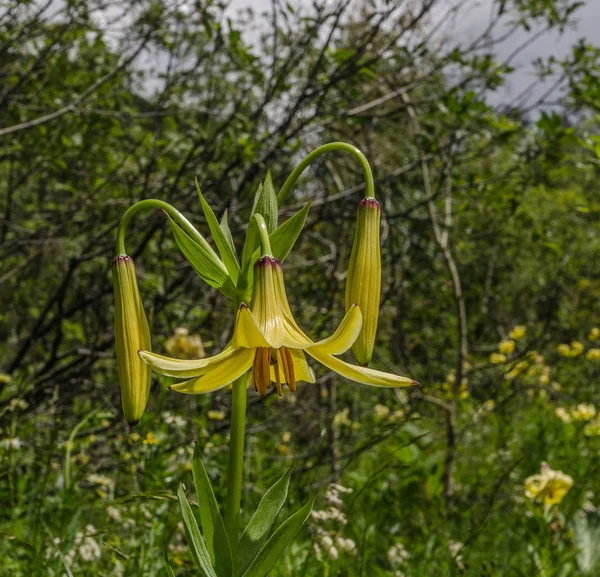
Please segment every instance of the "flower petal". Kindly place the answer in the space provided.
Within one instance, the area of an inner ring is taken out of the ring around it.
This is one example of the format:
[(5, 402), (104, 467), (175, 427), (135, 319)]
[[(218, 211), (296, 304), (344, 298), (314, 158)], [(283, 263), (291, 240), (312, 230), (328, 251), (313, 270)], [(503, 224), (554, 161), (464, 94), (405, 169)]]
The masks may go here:
[(384, 372), (349, 364), (329, 354), (324, 354), (317, 349), (310, 348), (305, 351), (322, 364), (346, 378), (362, 384), (381, 387), (405, 387), (419, 384), (411, 378), (399, 376)]
[(231, 383), (250, 369), (255, 352), (255, 349), (241, 348), (236, 350), (229, 358), (217, 364), (213, 370), (206, 374), (198, 378), (182, 382), (171, 386), (170, 389), (186, 394), (199, 394), (211, 392), (222, 388)]
[(281, 313), (281, 307), (275, 292), (274, 269), (276, 266), (275, 260), (270, 257), (263, 257), (255, 262), (252, 300), (252, 315), (260, 331), (272, 348), (280, 348), (283, 344), (285, 330)]
[[(309, 383), (315, 383), (315, 377), (314, 372), (307, 362), (304, 354), (302, 350), (294, 349), (289, 349), (293, 363), (296, 381), (301, 381)], [(280, 379), (282, 383), (287, 383), (283, 370), (280, 370)], [(276, 383), (276, 379), (274, 370), (274, 366), (271, 366), (271, 380)]]
[(361, 331), (362, 323), (362, 314), (358, 305), (352, 305), (346, 314), (335, 332), (329, 337), (313, 344), (305, 349), (316, 350), (320, 353), (334, 355), (338, 355), (344, 353), (353, 345)]
[(214, 356), (195, 360), (183, 360), (160, 355), (144, 350), (138, 351), (139, 357), (157, 373), (163, 375), (181, 378), (190, 377), (198, 377), (212, 370), (216, 364), (231, 357), (237, 349), (228, 344), (222, 352)]
[(247, 348), (272, 347), (274, 345), (269, 343), (261, 331), (256, 320), (245, 303), (241, 303), (238, 313), (232, 343), (233, 347), (238, 348), (242, 347)]

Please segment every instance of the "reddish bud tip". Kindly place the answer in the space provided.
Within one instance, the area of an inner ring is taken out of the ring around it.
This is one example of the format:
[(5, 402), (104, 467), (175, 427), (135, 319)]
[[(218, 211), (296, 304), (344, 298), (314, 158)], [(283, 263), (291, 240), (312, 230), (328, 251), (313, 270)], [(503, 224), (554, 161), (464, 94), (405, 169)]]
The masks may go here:
[(418, 381), (414, 380), (412, 380), (413, 385), (418, 386), (420, 386), (420, 383)]
[(245, 302), (241, 302), (240, 307), (238, 308), (243, 309), (241, 308), (247, 309), (249, 308), (247, 304)]
[(133, 428), (138, 425), (139, 421), (139, 419), (129, 422), (128, 424), (130, 428)]
[(118, 255), (113, 259), (113, 263), (116, 264), (123, 263), (132, 262), (132, 258), (127, 255), (123, 254), (122, 255)]
[(379, 203), (375, 198), (371, 197), (364, 197), (359, 203), (359, 208), (363, 207), (380, 209), (380, 205)]

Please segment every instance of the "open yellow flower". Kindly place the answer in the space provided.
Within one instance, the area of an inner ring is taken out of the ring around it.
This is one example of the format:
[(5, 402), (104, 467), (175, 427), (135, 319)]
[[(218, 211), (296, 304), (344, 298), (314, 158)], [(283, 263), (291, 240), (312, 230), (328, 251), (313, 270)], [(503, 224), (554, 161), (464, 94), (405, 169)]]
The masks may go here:
[(156, 373), (189, 380), (170, 386), (173, 390), (188, 394), (202, 394), (223, 388), (252, 368), (252, 384), (261, 395), (265, 395), (273, 382), (281, 396), (283, 383), (293, 392), (297, 382), (302, 381), (311, 383), (315, 381), (314, 373), (306, 361), (305, 352), (330, 369), (351, 380), (368, 385), (383, 387), (399, 387), (419, 384), (412, 379), (349, 364), (335, 357), (349, 350), (357, 338), (362, 328), (362, 313), (357, 305), (350, 307), (338, 328), (330, 337), (314, 343), (299, 327), (294, 319), (288, 302), (284, 284), (282, 266), (279, 260), (270, 256), (264, 256), (255, 263), (252, 302), (252, 311), (244, 302), (240, 305), (236, 319), (233, 338), (222, 352), (212, 357), (196, 360), (183, 360), (166, 357), (146, 351), (139, 351), (141, 357)]
[(551, 469), (547, 463), (543, 462), (541, 465), (541, 473), (528, 477), (525, 481), (525, 494), (529, 499), (543, 502), (545, 506), (549, 506), (560, 503), (571, 488), (573, 484), (572, 477), (560, 471)]

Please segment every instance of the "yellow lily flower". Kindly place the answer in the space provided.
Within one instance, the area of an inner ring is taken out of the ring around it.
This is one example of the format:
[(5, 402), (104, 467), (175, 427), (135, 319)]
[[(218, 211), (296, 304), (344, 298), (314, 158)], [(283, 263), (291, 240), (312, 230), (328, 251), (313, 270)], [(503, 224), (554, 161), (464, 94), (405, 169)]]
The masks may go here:
[(541, 463), (541, 473), (528, 477), (525, 481), (525, 494), (529, 499), (543, 502), (545, 506), (549, 507), (560, 503), (571, 488), (573, 484), (572, 477), (558, 470), (552, 470), (546, 462)]
[(223, 388), (252, 368), (252, 384), (263, 397), (274, 382), (278, 393), (282, 395), (282, 385), (286, 383), (290, 391), (295, 391), (297, 381), (315, 382), (314, 373), (306, 361), (305, 352), (330, 369), (351, 380), (372, 386), (391, 387), (409, 386), (419, 384), (412, 379), (346, 363), (335, 356), (346, 352), (357, 339), (362, 327), (362, 313), (357, 305), (351, 306), (336, 331), (328, 338), (314, 342), (300, 329), (293, 317), (286, 295), (281, 262), (270, 256), (264, 256), (255, 263), (251, 310), (244, 302), (240, 305), (236, 319), (233, 338), (222, 352), (212, 357), (196, 360), (181, 360), (158, 355), (149, 351), (139, 351), (140, 357), (157, 373), (169, 376), (190, 379), (171, 386), (173, 390), (188, 394), (202, 394)]

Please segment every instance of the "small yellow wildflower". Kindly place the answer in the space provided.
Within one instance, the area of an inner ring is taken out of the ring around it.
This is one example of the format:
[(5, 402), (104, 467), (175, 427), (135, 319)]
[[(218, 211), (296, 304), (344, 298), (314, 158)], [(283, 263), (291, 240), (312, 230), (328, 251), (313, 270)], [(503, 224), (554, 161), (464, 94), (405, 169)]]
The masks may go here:
[(587, 421), (593, 419), (596, 415), (596, 410), (594, 406), (590, 404), (580, 403), (575, 408), (571, 409), (571, 415), (574, 420), (579, 421)]
[(129, 444), (133, 444), (137, 443), (140, 439), (141, 438), (139, 433), (135, 432), (134, 432), (130, 434), (128, 440)]
[(456, 378), (455, 371), (453, 370), (449, 372), (446, 378), (446, 382), (452, 384), (456, 381)]
[(225, 419), (225, 415), (224, 411), (218, 410), (209, 410), (207, 413), (208, 418), (212, 420), (216, 420), (221, 421)]
[(341, 411), (335, 414), (333, 421), (335, 427), (340, 427), (346, 425), (350, 425), (349, 413), (349, 409), (346, 408)]
[(459, 398), (460, 400), (464, 400), (468, 398), (469, 394), (468, 387), (466, 382), (462, 382), (459, 392)]
[(7, 384), (11, 382), (11, 376), (5, 373), (0, 373), (0, 384)]
[(567, 344), (559, 344), (557, 347), (557, 351), (560, 356), (566, 357), (570, 357), (571, 355), (571, 349), (569, 345)]
[(515, 341), (513, 340), (504, 340), (499, 343), (499, 348), (498, 346), (499, 353), (506, 355), (508, 355), (514, 352), (515, 346)]
[(384, 419), (388, 417), (390, 413), (390, 409), (386, 406), (384, 405), (378, 404), (374, 406), (374, 411), (377, 419)]
[(565, 408), (561, 407), (557, 407), (555, 410), (555, 415), (562, 421), (567, 424), (571, 422), (571, 416), (570, 414)]
[(280, 454), (285, 456), (289, 454), (289, 446), (285, 444), (280, 444), (278, 448)]
[(517, 325), (510, 331), (509, 336), (511, 339), (515, 340), (519, 340), (523, 338), (525, 336), (526, 332), (526, 327), (522, 325)]
[(592, 348), (587, 351), (586, 358), (591, 361), (595, 361), (600, 360), (600, 349), (596, 348)]
[(180, 567), (184, 565), (184, 560), (177, 556), (174, 556), (173, 559), (174, 564)]
[(488, 399), (483, 405), (483, 409), (486, 411), (491, 412), (495, 409), (496, 405), (495, 401), (492, 399)]
[(534, 501), (542, 501), (546, 507), (560, 503), (573, 485), (573, 478), (558, 470), (552, 470), (548, 464), (544, 462), (541, 465), (541, 473), (528, 477), (525, 481), (525, 495), (530, 499)]
[(497, 353), (491, 353), (489, 361), (493, 364), (501, 364), (507, 361), (507, 358), (505, 354)]
[(289, 443), (291, 439), (291, 433), (286, 431), (286, 432), (283, 433), (282, 438), (283, 443)]
[(574, 357), (578, 356), (582, 354), (584, 350), (584, 346), (581, 342), (577, 341), (573, 341), (571, 344), (571, 353)]
[(143, 440), (143, 444), (146, 445), (153, 445), (158, 443), (160, 441), (150, 432), (148, 432), (145, 439)]
[(174, 335), (168, 338), (165, 347), (169, 354), (186, 359), (204, 358), (206, 356), (203, 344), (199, 335), (189, 335), (188, 328), (175, 328)]
[(590, 330), (590, 331), (587, 336), (587, 339), (592, 342), (597, 341), (600, 337), (600, 328), (596, 327), (595, 327)]

